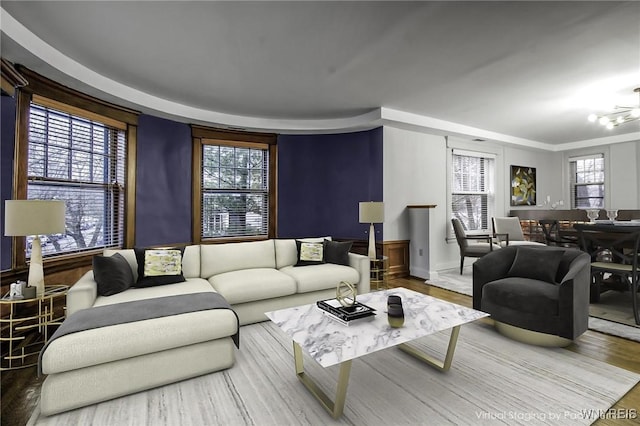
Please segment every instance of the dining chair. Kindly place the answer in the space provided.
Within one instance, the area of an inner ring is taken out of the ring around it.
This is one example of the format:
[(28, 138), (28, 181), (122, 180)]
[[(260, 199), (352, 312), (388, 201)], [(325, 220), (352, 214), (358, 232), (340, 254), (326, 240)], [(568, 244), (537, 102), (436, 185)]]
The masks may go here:
[(493, 243), (491, 235), (487, 234), (481, 235), (467, 235), (461, 221), (457, 218), (452, 218), (451, 220), (460, 252), (460, 274), (462, 275), (465, 257), (473, 257), (477, 258), (481, 257), (495, 249), (500, 249), (499, 245)]
[(640, 227), (627, 227), (623, 226), (577, 224), (573, 226), (578, 232), (582, 250), (591, 255), (591, 291), (590, 298), (591, 302), (596, 303), (600, 300), (600, 294), (609, 290), (629, 290), (636, 324), (640, 325), (640, 316), (638, 296), (638, 290), (640, 286)]
[(551, 246), (572, 247), (579, 248), (578, 237), (563, 235), (561, 231), (559, 221), (547, 219), (547, 220), (542, 219), (538, 221), (544, 235), (546, 245)]
[(544, 243), (526, 240), (518, 217), (492, 217), (493, 235), (499, 242), (502, 247), (517, 245), (530, 245), (545, 246)]

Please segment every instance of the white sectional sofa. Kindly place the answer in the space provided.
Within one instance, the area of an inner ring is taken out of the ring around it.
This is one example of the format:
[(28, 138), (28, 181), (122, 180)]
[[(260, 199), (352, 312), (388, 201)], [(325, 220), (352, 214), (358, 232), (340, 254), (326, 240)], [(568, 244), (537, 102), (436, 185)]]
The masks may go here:
[[(41, 390), (40, 412), (45, 416), (231, 367), (235, 361), (234, 335), (239, 331), (237, 326), (267, 320), (264, 312), (313, 302), (334, 297), (337, 285), (344, 280), (357, 285), (358, 294), (369, 292), (369, 258), (348, 252), (348, 265), (326, 263), (309, 266), (294, 266), (298, 260), (296, 240), (274, 240), (250, 242), (186, 246), (182, 259), (182, 272), (186, 281), (166, 285), (129, 289), (111, 296), (99, 296), (93, 271), (87, 272), (69, 291), (67, 298), (67, 318), (87, 309), (144, 300), (191, 294), (220, 293), (234, 310), (218, 309), (190, 312), (85, 330), (65, 335), (50, 342), (41, 355), (41, 371), (47, 375)], [(138, 267), (134, 249), (122, 250), (105, 250), (105, 257), (119, 252), (128, 262), (136, 280)]]

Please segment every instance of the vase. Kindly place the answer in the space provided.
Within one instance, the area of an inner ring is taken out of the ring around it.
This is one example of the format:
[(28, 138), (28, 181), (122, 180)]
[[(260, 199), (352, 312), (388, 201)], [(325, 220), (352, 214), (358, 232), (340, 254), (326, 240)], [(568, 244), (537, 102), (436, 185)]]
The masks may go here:
[(404, 313), (403, 309), (402, 304), (393, 303), (388, 305), (388, 311), (387, 309), (388, 317), (388, 321), (389, 325), (393, 328), (398, 328), (403, 326), (404, 322)]
[(388, 298), (387, 302), (387, 306), (391, 305), (392, 304), (397, 304), (402, 305), (402, 301), (400, 296), (398, 295), (389, 295)]

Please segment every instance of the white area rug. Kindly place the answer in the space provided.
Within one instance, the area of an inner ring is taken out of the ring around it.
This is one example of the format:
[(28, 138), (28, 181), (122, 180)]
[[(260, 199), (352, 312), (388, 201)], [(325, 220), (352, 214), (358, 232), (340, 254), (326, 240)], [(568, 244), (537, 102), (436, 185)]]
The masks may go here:
[[(590, 305), (589, 329), (608, 334), (640, 342), (640, 327), (632, 326), (620, 323), (624, 321), (634, 324), (630, 295), (626, 293), (608, 292), (601, 295), (601, 303)], [(453, 269), (440, 272), (437, 280), (427, 280), (427, 284), (442, 288), (466, 295), (472, 296), (472, 267), (468, 266), (463, 269), (463, 274), (459, 275), (459, 269)], [(606, 320), (608, 316), (612, 320)]]
[[(588, 425), (618, 400), (640, 380), (640, 375), (562, 349), (531, 346), (504, 338), (490, 326), (480, 323), (462, 326), (452, 367), (447, 374), (437, 371), (396, 348), (384, 350), (353, 361), (344, 415), (336, 421), (331, 418), (298, 380), (295, 374), (291, 342), (271, 321), (243, 327), (241, 331), (241, 345), (235, 366), (230, 369), (46, 418), (38, 418), (35, 412), (30, 423), (40, 425), (107, 425), (111, 426), (124, 425), (314, 425), (337, 424), (362, 425), (495, 425), (533, 425), (537, 424)], [(305, 370), (332, 396), (336, 385), (339, 366), (324, 369), (305, 356)], [(438, 357), (446, 351), (448, 332), (420, 339), (416, 345)]]

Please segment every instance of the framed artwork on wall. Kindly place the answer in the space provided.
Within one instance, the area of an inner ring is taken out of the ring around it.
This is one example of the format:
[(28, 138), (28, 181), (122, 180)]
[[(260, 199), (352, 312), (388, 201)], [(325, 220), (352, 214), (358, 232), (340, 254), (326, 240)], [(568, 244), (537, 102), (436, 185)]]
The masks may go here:
[(517, 166), (511, 164), (511, 206), (536, 206), (536, 169), (531, 167)]

